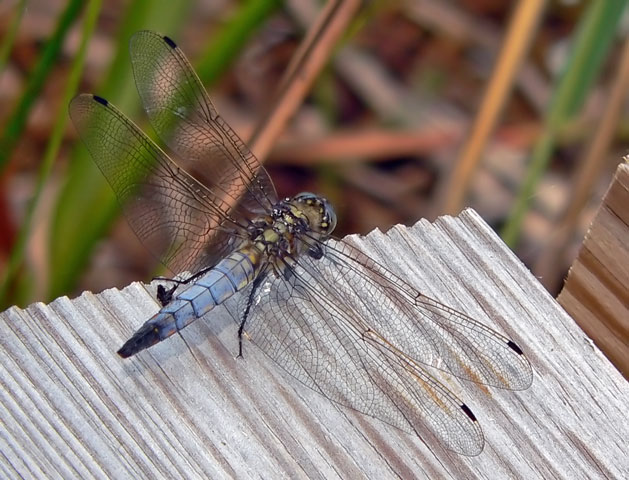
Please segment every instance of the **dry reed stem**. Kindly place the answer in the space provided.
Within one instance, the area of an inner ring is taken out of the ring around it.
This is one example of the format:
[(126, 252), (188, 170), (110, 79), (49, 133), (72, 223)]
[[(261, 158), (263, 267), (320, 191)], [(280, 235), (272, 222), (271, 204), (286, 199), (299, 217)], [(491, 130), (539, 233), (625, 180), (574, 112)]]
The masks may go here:
[(333, 50), (361, 5), (360, 0), (331, 0), (323, 8), (294, 55), (278, 87), (271, 107), (261, 119), (253, 133), (249, 143), (251, 150), (262, 161), (266, 158), (274, 143), (284, 129), (286, 124), (299, 107), (314, 81), (330, 57)]
[(352, 162), (383, 161), (391, 160), (397, 157), (411, 155), (415, 156), (424, 153), (429, 153), (457, 141), (461, 134), (461, 129), (444, 130), (440, 128), (429, 127), (403, 131), (390, 131), (374, 128), (333, 133), (322, 138), (310, 138), (294, 137), (280, 140), (271, 153), (272, 161), (277, 162), (285, 162), (294, 165), (316, 165), (322, 162), (339, 164)]
[(526, 52), (534, 35), (541, 13), (546, 2), (542, 0), (532, 0), (528, 1), (520, 1), (517, 6), (507, 33), (504, 45), (489, 83), (477, 116), (472, 127), (470, 135), (466, 143), (463, 147), (458, 161), (444, 191), (443, 212), (449, 214), (457, 214), (460, 210), (472, 176), (478, 165), (488, 140), (496, 125), (507, 98), (512, 89), (515, 77), (522, 63)]

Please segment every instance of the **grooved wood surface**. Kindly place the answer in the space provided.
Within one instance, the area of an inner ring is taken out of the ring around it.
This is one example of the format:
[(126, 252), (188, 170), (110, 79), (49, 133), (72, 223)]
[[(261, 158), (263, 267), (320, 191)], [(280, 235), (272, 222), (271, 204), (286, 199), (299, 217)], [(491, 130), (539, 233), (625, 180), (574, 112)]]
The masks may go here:
[(629, 164), (623, 163), (618, 166), (616, 173), (599, 209), (589, 229), (577, 258), (572, 265), (558, 301), (619, 370), (629, 380)]
[(629, 387), (623, 377), (476, 213), (468, 209), (457, 218), (443, 217), (432, 223), (422, 221), (410, 228), (396, 226), (385, 234), (375, 231), (365, 237), (351, 237), (352, 242), (424, 292), (472, 316), (512, 338), (524, 349), (534, 368), (534, 384), (526, 391), (512, 392), (468, 383), (431, 371), (471, 407), (485, 432), (485, 450), (477, 457), (465, 457), (449, 452), (433, 441), (420, 439), (333, 403), (290, 378), (250, 342), (245, 343), (244, 359), (237, 359), (236, 325), (227, 314), (218, 310), (168, 340), (126, 361), (114, 352), (158, 308), (152, 287), (137, 282), (120, 291), (112, 289), (96, 295), (88, 292), (75, 299), (60, 298), (47, 305), (37, 303), (25, 309), (12, 308), (0, 314), (0, 477), (5, 478), (353, 478), (552, 478), (629, 478), (627, 399)]

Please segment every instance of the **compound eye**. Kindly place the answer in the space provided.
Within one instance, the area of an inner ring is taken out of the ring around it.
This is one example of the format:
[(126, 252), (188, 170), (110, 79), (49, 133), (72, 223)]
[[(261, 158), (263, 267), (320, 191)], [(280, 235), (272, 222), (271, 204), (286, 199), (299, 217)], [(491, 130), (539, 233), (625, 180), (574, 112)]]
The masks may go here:
[(335, 228), (337, 223), (337, 217), (334, 209), (330, 203), (325, 199), (323, 199), (323, 203), (324, 213), (322, 222), (322, 226), (328, 234), (332, 232)]
[(295, 200), (306, 203), (314, 203), (319, 201), (320, 197), (310, 192), (301, 192), (294, 197)]

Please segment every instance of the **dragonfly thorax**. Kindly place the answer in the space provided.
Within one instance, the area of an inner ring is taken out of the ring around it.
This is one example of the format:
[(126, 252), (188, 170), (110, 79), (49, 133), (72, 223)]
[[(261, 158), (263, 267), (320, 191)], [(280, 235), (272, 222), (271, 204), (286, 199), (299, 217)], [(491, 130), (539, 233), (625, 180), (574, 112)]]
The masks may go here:
[(336, 225), (336, 216), (334, 210), (324, 197), (305, 192), (290, 198), (285, 198), (274, 206), (270, 215), (258, 217), (249, 224), (249, 240), (259, 252), (268, 258), (277, 260), (292, 257), (297, 257), (306, 252), (314, 258), (319, 258), (322, 254), (318, 241), (325, 240), (331, 233)]

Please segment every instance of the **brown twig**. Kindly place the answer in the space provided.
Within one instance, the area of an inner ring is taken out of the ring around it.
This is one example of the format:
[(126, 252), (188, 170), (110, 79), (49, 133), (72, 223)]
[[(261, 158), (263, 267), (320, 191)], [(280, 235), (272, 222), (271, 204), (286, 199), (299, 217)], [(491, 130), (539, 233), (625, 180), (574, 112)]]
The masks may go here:
[(374, 128), (352, 131), (333, 133), (322, 138), (310, 138), (294, 137), (279, 141), (271, 153), (273, 162), (287, 162), (294, 165), (314, 165), (322, 162), (347, 163), (345, 162), (384, 160), (406, 155), (419, 155), (423, 153), (428, 153), (457, 141), (461, 134), (461, 129), (445, 130), (441, 128), (433, 128), (429, 127), (404, 131), (390, 131)]
[(545, 2), (541, 0), (520, 1), (514, 13), (512, 22), (508, 30), (504, 45), (489, 83), (469, 137), (461, 152), (459, 159), (444, 191), (443, 213), (456, 214), (460, 210), (472, 176), (478, 165), (488, 140), (495, 127), (522, 61), (525, 53), (531, 41), (544, 6)]
[(315, 79), (330, 57), (331, 53), (350, 22), (355, 15), (361, 4), (360, 0), (331, 0), (326, 5), (312, 25), (300, 46), (294, 55), (278, 88), (270, 110), (262, 117), (253, 133), (249, 143), (251, 150), (262, 160), (267, 156), (272, 146), (283, 130), (286, 124), (300, 105)]

